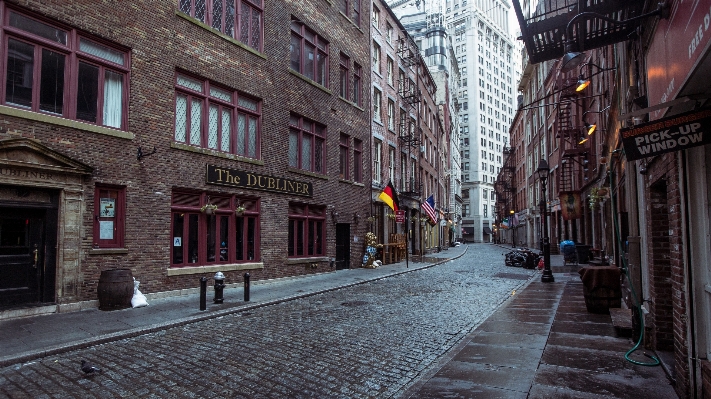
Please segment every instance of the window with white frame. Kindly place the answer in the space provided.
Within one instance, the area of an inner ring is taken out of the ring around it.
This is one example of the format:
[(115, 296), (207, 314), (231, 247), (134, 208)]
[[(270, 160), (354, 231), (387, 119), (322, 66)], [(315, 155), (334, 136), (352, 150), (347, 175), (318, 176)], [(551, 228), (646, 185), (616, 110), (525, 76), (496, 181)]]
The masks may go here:
[(374, 142), (373, 157), (373, 181), (376, 183), (380, 183), (382, 178), (381, 174), (382, 156), (382, 143), (379, 139)]

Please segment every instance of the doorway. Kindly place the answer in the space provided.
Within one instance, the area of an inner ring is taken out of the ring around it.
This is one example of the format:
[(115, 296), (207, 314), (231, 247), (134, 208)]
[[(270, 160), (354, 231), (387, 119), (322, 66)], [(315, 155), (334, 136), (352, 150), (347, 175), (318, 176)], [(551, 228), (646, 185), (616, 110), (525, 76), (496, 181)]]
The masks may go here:
[(24, 306), (30, 306), (54, 302), (56, 235), (57, 213), (55, 209), (4, 206), (0, 205), (0, 308), (10, 308)]
[(336, 223), (336, 257), (335, 261), (336, 265), (336, 270), (345, 269), (350, 269), (350, 224), (344, 223)]

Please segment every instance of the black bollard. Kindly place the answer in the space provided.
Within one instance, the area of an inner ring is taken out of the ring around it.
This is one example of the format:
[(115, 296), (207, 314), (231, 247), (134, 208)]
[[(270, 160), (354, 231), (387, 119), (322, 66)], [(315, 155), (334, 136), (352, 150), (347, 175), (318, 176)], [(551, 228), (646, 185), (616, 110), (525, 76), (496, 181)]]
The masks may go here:
[(250, 301), (250, 276), (248, 272), (243, 275), (244, 279), (244, 301)]
[(206, 296), (207, 282), (207, 278), (205, 277), (201, 277), (200, 282), (200, 310), (202, 311), (206, 310)]

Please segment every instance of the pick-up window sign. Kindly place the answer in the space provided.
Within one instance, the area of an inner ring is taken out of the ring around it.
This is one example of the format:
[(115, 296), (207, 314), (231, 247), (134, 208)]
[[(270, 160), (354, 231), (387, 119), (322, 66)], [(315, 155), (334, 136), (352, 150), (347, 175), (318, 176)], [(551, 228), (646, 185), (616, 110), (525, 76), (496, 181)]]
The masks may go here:
[(670, 152), (682, 150), (711, 143), (711, 110), (694, 111), (662, 119), (625, 129), (621, 129), (620, 132), (627, 160), (630, 161), (654, 156)]

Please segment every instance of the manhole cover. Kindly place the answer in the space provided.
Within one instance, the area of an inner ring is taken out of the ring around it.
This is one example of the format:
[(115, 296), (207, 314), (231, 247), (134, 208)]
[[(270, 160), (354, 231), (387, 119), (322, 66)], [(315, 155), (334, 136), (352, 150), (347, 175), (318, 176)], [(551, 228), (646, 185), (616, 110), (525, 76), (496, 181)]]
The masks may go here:
[(350, 307), (360, 306), (368, 304), (368, 302), (364, 301), (348, 301), (350, 302), (345, 302), (340, 305)]
[(507, 273), (498, 273), (493, 275), (493, 277), (504, 278), (512, 279), (525, 280), (529, 279), (530, 276), (525, 274)]

